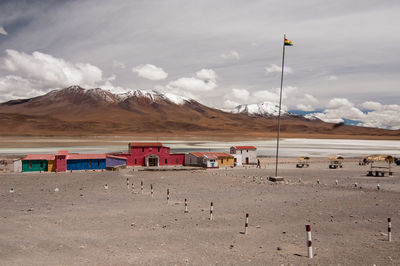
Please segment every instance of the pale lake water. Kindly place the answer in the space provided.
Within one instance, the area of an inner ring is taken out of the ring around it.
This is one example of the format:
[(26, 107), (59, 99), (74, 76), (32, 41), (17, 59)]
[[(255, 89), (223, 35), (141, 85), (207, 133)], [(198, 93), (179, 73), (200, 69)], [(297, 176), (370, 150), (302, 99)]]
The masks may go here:
[[(390, 140), (362, 140), (340, 139), (281, 139), (279, 153), (280, 157), (308, 156), (313, 157), (325, 157), (338, 154), (347, 157), (355, 157), (372, 154), (388, 154), (400, 156), (400, 141)], [(129, 140), (107, 140), (107, 145), (95, 145), (84, 139), (53, 139), (50, 141), (47, 139), (19, 140), (27, 143), (25, 147), (13, 148), (8, 145), (2, 145), (6, 140), (0, 140), (0, 155), (22, 155), (30, 153), (55, 153), (59, 150), (68, 150), (72, 153), (92, 153), (127, 152)], [(258, 155), (269, 157), (275, 156), (276, 148), (276, 140), (268, 140), (225, 142), (203, 141), (168, 140), (162, 140), (163, 145), (171, 147), (172, 153), (181, 153), (195, 151), (229, 152), (230, 146), (243, 145), (249, 145), (256, 146), (258, 150)], [(39, 143), (38, 148), (28, 144), (33, 142)]]

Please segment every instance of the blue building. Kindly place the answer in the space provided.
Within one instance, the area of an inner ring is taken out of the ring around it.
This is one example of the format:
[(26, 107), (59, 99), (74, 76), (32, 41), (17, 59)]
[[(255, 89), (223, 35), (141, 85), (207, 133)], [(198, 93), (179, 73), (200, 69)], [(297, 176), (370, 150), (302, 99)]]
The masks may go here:
[(106, 168), (106, 155), (104, 154), (68, 154), (67, 159), (67, 170), (105, 170)]

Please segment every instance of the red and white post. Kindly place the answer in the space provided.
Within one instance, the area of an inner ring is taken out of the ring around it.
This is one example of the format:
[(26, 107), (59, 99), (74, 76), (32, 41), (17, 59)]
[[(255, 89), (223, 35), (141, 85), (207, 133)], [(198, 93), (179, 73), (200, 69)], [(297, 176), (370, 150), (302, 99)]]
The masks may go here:
[(127, 188), (129, 189), (129, 178), (126, 179)]
[(249, 215), (250, 214), (246, 213), (246, 217), (245, 226), (244, 234), (247, 235), (248, 231), (248, 225)]
[(211, 202), (210, 207), (210, 220), (213, 220), (213, 202)]
[(143, 181), (141, 181), (141, 194), (143, 194)]
[(188, 205), (186, 197), (185, 199), (185, 208), (184, 213), (188, 213)]
[(168, 188), (167, 190), (167, 203), (169, 203), (170, 197), (170, 193)]
[(390, 242), (392, 241), (392, 237), (391, 222), (391, 218), (386, 219), (388, 220), (388, 241)]
[(151, 191), (151, 196), (153, 199), (153, 185), (152, 184), (150, 185)]
[(134, 189), (135, 189), (133, 182), (132, 183), (132, 187), (131, 185), (132, 193), (135, 193)]
[(307, 239), (308, 254), (308, 258), (313, 258), (312, 246), (312, 242), (311, 227), (310, 225), (306, 225)]

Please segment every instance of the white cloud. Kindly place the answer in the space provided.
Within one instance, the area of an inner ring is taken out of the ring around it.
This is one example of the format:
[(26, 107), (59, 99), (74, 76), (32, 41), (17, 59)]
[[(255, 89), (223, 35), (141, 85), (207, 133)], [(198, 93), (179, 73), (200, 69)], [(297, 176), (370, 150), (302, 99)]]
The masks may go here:
[(0, 26), (0, 34), (4, 35), (8, 35), (7, 31), (3, 28), (5, 27)]
[(218, 76), (214, 70), (210, 69), (202, 69), (197, 72), (196, 73), (195, 77), (184, 77), (171, 81), (165, 86), (155, 86), (155, 90), (157, 90), (166, 93), (170, 93), (184, 97), (199, 100), (205, 96), (204, 92), (208, 92), (214, 90), (218, 85), (216, 81)]
[(338, 79), (338, 77), (334, 75), (331, 75), (327, 77), (328, 80), (333, 81)]
[(361, 122), (357, 124), (361, 126), (396, 129), (400, 129), (400, 116), (398, 115), (400, 112), (400, 105), (393, 104), (391, 105), (384, 105), (377, 102), (368, 101), (358, 105), (363, 109), (369, 111), (365, 113), (346, 98), (336, 98), (329, 101), (327, 105), (327, 109), (323, 111), (325, 112), (312, 114), (313, 115), (326, 122), (336, 123), (344, 121), (344, 118)]
[[(265, 71), (268, 73), (281, 73), (282, 69), (282, 67), (275, 64), (270, 64), (269, 67), (265, 67)], [(292, 68), (285, 66), (284, 69), (284, 73), (293, 73), (293, 72)]]
[(147, 64), (143, 65), (139, 65), (133, 68), (132, 67), (132, 71), (137, 73), (139, 77), (145, 78), (151, 80), (162, 80), (167, 78), (168, 77), (168, 73), (167, 73), (160, 67), (150, 64)]
[(383, 105), (380, 103), (378, 102), (368, 101), (363, 103), (359, 106), (365, 110), (381, 110), (383, 109)]
[(314, 107), (312, 105), (308, 104), (297, 104), (296, 107), (297, 110), (306, 111), (313, 111), (314, 109)]
[(250, 95), (250, 92), (248, 90), (244, 89), (238, 89), (234, 88), (233, 90), (232, 88), (232, 93), (234, 97), (245, 102), (247, 101)]
[(2, 68), (12, 72), (18, 72), (19, 74), (32, 80), (39, 81), (45, 86), (50, 87), (65, 87), (71, 85), (78, 84), (82, 86), (93, 86), (98, 82), (102, 80), (102, 72), (98, 67), (85, 63), (71, 63), (59, 58), (54, 57), (50, 55), (38, 52), (34, 52), (30, 55), (10, 49), (6, 51), (6, 56), (3, 62)]
[(239, 105), (241, 104), (234, 101), (228, 99), (224, 101), (224, 107), (227, 108), (234, 108), (238, 106)]
[(200, 92), (205, 91), (210, 91), (217, 87), (216, 83), (212, 81), (205, 81), (194, 77), (186, 78), (188, 77), (184, 77), (170, 82), (167, 86), (167, 87), (172, 88), (179, 91), (179, 90), (198, 91)]
[(196, 74), (197, 78), (198, 78), (205, 81), (211, 81), (216, 82), (216, 81), (218, 77), (215, 71), (211, 69), (201, 69), (200, 71), (196, 72)]
[(343, 98), (335, 98), (333, 99), (332, 99), (328, 102), (327, 107), (329, 109), (333, 109), (346, 108), (354, 106), (355, 105), (348, 100), (349, 99)]
[[(257, 103), (261, 102), (268, 101), (275, 103), (278, 103), (279, 101), (279, 92), (267, 90), (259, 90), (261, 91), (256, 91), (252, 93), (252, 102), (250, 103)], [(257, 102), (254, 102), (255, 101)]]
[(48, 54), (37, 52), (33, 52), (31, 55), (13, 50), (6, 50), (6, 56), (2, 59), (1, 69), (15, 73), (14, 75), (7, 75), (0, 78), (0, 100), (4, 101), (17, 98), (28, 98), (40, 95), (54, 89), (58, 89), (67, 87), (71, 85), (78, 85), (86, 88), (101, 87), (116, 91), (124, 90), (120, 87), (114, 87), (111, 81), (115, 81), (116, 77), (114, 74), (107, 78), (103, 78), (101, 69), (93, 65), (86, 63), (74, 63), (66, 61), (63, 59), (54, 57)]
[(234, 50), (232, 50), (221, 54), (220, 57), (224, 59), (236, 59), (236, 60), (240, 59), (240, 56), (238, 52)]
[(124, 63), (120, 61), (116, 60), (113, 60), (113, 67), (116, 68), (121, 69), (125, 69), (126, 67)]

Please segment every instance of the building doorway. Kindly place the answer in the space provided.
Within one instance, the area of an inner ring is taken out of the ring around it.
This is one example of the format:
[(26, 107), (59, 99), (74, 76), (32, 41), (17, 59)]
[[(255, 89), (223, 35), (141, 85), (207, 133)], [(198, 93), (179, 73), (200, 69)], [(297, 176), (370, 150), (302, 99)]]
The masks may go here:
[(158, 166), (158, 158), (150, 158), (152, 157), (148, 158), (148, 166)]
[(248, 164), (249, 164), (249, 157), (246, 157), (245, 159), (245, 163)]

